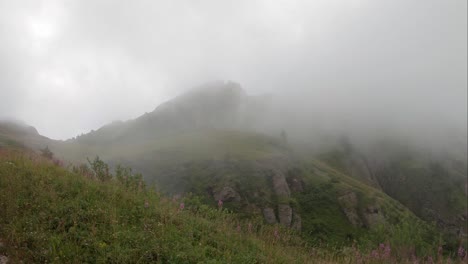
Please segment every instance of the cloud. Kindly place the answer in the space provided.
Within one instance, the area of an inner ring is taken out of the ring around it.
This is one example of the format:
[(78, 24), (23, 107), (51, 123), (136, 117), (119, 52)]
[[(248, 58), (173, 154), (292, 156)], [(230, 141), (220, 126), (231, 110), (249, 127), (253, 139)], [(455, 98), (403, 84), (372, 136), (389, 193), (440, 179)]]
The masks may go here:
[(399, 126), (422, 122), (437, 124), (448, 123), (466, 128), (467, 1), (450, 0), (412, 1), (328, 0), (306, 1), (269, 1), (265, 0), (217, 1), (212, 0), (196, 1), (71, 1), (43, 0), (39, 1), (1, 1), (0, 9), (0, 86), (2, 97), (0, 116), (14, 117), (36, 126), (41, 133), (54, 138), (68, 138), (90, 130), (116, 119), (130, 119), (152, 110), (160, 103), (192, 87), (211, 80), (234, 80), (240, 83), (251, 93), (271, 93), (279, 95), (287, 106), (300, 105), (304, 116), (322, 116), (334, 120), (356, 122), (366, 120), (370, 122), (393, 119)]

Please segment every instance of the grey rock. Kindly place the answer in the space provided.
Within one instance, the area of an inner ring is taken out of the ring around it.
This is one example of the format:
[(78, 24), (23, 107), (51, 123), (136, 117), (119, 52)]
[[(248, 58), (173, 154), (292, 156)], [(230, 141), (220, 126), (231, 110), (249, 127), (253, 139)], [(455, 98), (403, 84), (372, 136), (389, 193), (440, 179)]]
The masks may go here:
[(279, 222), (283, 225), (287, 227), (290, 227), (292, 222), (292, 209), (289, 204), (279, 204), (278, 207), (278, 212)]
[(263, 214), (265, 221), (269, 224), (273, 224), (277, 223), (277, 221), (274, 210), (271, 208), (264, 208), (263, 210)]
[(285, 178), (284, 174), (278, 171), (277, 170), (273, 176), (273, 187), (275, 192), (277, 196), (282, 196), (289, 197), (290, 195), (290, 190)]
[(295, 230), (300, 232), (302, 228), (302, 222), (301, 218), (299, 214), (295, 212), (293, 212), (293, 220), (291, 228)]
[(383, 222), (385, 220), (379, 207), (374, 205), (372, 206), (368, 206), (365, 211), (364, 214), (365, 219), (368, 227), (372, 227)]
[(226, 186), (220, 191), (215, 193), (214, 195), (214, 199), (218, 201), (219, 200), (226, 202), (234, 201), (238, 202), (242, 199), (241, 198), (238, 192), (236, 192), (233, 188)]
[(358, 202), (357, 195), (353, 192), (348, 192), (348, 193), (338, 198), (340, 204), (342, 209), (348, 220), (352, 225), (357, 227), (361, 227), (365, 226), (358, 214), (357, 208)]
[(299, 177), (290, 177), (288, 181), (290, 189), (293, 192), (302, 192), (304, 191), (303, 182)]

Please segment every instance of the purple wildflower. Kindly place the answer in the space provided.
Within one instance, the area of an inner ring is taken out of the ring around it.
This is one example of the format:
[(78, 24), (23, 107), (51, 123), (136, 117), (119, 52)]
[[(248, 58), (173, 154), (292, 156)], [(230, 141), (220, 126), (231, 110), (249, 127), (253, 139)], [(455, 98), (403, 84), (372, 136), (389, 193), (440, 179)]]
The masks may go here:
[(432, 256), (429, 256), (428, 258), (428, 262), (429, 264), (433, 264), (434, 263), (433, 260)]
[(278, 229), (275, 228), (274, 233), (274, 235), (276, 239), (279, 239), (279, 234)]
[(182, 202), (181, 204), (180, 202), (179, 210), (181, 211), (185, 208), (185, 204)]
[(383, 251), (384, 251), (383, 254), (383, 256), (382, 257), (386, 259), (390, 258), (391, 253), (391, 249), (390, 245), (386, 245)]
[(218, 207), (221, 208), (223, 207), (223, 201), (222, 200), (218, 200)]
[(384, 251), (385, 247), (385, 244), (381, 243), (379, 245), (379, 249), (382, 251)]
[(459, 258), (463, 259), (461, 258), (465, 257), (466, 252), (465, 252), (464, 248), (460, 245), (458, 249), (458, 254)]

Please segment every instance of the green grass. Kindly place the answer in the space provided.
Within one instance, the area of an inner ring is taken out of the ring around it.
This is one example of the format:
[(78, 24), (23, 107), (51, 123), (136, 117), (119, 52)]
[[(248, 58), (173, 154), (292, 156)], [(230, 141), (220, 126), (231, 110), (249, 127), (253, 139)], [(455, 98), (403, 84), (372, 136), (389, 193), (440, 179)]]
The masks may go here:
[[(185, 210), (179, 210), (179, 201), (174, 202), (161, 196), (156, 192), (150, 190), (132, 191), (114, 181), (103, 183), (74, 174), (34, 156), (26, 157), (21, 154), (3, 154), (0, 160), (0, 236), (7, 246), (3, 251), (14, 261), (22, 260), (27, 263), (38, 262), (71, 263), (144, 263), (152, 262), (167, 263), (307, 263), (307, 254), (298, 237), (281, 230), (282, 240), (274, 239), (273, 228), (255, 224), (255, 230), (252, 234), (246, 231), (246, 224), (227, 212), (222, 212), (197, 202), (196, 199), (187, 199)], [(237, 225), (241, 225), (242, 231), (237, 233)], [(145, 201), (149, 206), (145, 208)]]
[[(114, 179), (103, 182), (71, 172), (29, 152), (0, 149), (0, 238), (6, 246), (0, 248), (0, 255), (7, 255), (13, 263), (21, 261), (25, 263), (355, 263), (361, 258), (367, 259), (365, 263), (405, 263), (409, 261), (405, 252), (410, 246), (424, 248), (424, 252), (415, 247), (417, 253), (434, 256), (434, 236), (425, 231), (423, 223), (413, 221), (410, 214), (398, 224), (380, 227), (370, 232), (351, 228), (343, 217), (336, 202), (336, 190), (334, 186), (340, 182), (327, 181), (323, 175), (317, 178), (310, 175), (309, 180), (316, 183), (310, 192), (293, 198), (301, 209), (303, 221), (311, 221), (314, 226), (321, 226), (325, 229), (313, 235), (322, 237), (324, 243), (320, 246), (304, 239), (294, 231), (273, 225), (264, 225), (257, 219), (245, 219), (236, 214), (207, 205), (200, 197), (188, 195), (180, 201), (167, 198), (151, 188), (129, 188)], [(393, 248), (392, 256), (386, 259), (371, 258), (368, 252), (380, 242), (390, 243)], [(326, 241), (339, 241), (350, 232), (354, 235), (362, 235), (357, 248), (331, 243), (327, 246)], [(398, 203), (390, 201), (384, 205), (398, 207)], [(180, 205), (183, 201), (185, 208), (181, 210)]]

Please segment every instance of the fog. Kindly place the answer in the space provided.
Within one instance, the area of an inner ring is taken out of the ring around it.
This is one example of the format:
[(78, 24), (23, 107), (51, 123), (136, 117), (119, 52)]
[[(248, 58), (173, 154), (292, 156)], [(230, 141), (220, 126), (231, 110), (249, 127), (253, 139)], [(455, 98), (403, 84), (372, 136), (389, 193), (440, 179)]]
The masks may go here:
[(398, 133), (423, 140), (438, 138), (466, 138), (467, 114), (467, 0), (435, 0), (421, 1), (399, 0), (359, 0), (269, 1), (265, 0), (213, 1), (13, 1), (0, 0), (0, 118), (18, 119), (36, 127), (41, 134), (56, 139), (66, 139), (99, 127), (114, 120), (126, 120), (151, 111), (161, 103), (207, 81), (230, 80), (240, 83), (248, 94), (271, 94), (276, 104), (275, 117), (282, 126), (288, 125), (303, 128), (302, 134), (307, 135), (311, 128), (320, 127), (322, 133), (345, 132), (368, 135), (372, 132)]

